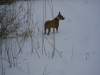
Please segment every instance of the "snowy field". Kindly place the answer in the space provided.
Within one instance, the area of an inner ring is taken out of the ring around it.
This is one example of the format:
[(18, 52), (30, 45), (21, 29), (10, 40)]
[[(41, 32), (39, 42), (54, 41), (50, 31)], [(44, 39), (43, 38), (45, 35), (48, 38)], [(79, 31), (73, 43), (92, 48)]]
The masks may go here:
[[(45, 35), (45, 37), (51, 42), (49, 43), (44, 37), (44, 40), (45, 48), (47, 55), (46, 57), (45, 52), (42, 56), (42, 34), (36, 30), (35, 34), (37, 37), (38, 38), (34, 38), (35, 41), (39, 41), (38, 44), (38, 46), (36, 48), (40, 56), (40, 59), (36, 53), (32, 55), (31, 56), (31, 51), (30, 40), (27, 41), (23, 48), (23, 53), (19, 55), (19, 61), (22, 61), (23, 59), (27, 59), (18, 65), (19, 66), (24, 70), (24, 72), (20, 70), (17, 68), (10, 68), (7, 66), (9, 65), (4, 62), (5, 63), (6, 75), (100, 75), (100, 0), (62, 0), (57, 0), (53, 1), (53, 11), (54, 17), (56, 17), (60, 10), (61, 14), (65, 17), (65, 20), (61, 20), (59, 24), (58, 33), (55, 33), (55, 48), (61, 53), (62, 57), (61, 58), (57, 52), (56, 51), (53, 59), (51, 55), (53, 49), (50, 43), (52, 43), (53, 45), (53, 33), (52, 29), (49, 36)], [(43, 1), (35, 1), (34, 18), (34, 22), (37, 22), (38, 20), (38, 26), (42, 31), (43, 21)], [(52, 18), (52, 16), (49, 4), (47, 1), (46, 8), (46, 20), (51, 20)], [(45, 69), (46, 67), (46, 72)], [(27, 66), (28, 64), (28, 68)]]

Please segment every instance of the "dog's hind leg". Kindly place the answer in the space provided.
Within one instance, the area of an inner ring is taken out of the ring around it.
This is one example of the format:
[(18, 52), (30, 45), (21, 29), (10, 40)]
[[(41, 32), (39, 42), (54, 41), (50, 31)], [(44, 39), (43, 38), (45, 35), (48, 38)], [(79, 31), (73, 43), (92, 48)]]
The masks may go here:
[(48, 36), (49, 34), (51, 29), (49, 27), (48, 30)]

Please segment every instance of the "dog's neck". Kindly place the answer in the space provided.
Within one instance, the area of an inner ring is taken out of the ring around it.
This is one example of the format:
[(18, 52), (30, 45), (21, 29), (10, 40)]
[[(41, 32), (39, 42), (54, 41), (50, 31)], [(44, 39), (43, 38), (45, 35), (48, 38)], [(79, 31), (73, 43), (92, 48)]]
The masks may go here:
[(58, 20), (59, 22), (60, 18), (58, 16), (53, 19), (54, 20)]
[(61, 19), (57, 16), (56, 18), (59, 20)]

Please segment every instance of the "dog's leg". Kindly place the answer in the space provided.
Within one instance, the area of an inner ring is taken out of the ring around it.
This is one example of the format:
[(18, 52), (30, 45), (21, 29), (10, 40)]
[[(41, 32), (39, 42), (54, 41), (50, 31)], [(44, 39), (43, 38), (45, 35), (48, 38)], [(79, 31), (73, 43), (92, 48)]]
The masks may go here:
[(58, 34), (58, 27), (56, 27), (56, 31)]
[(53, 34), (55, 32), (55, 28), (53, 28)]
[(49, 34), (51, 29), (49, 27), (48, 30), (48, 36)]
[(56, 28), (56, 32), (58, 33), (58, 25)]

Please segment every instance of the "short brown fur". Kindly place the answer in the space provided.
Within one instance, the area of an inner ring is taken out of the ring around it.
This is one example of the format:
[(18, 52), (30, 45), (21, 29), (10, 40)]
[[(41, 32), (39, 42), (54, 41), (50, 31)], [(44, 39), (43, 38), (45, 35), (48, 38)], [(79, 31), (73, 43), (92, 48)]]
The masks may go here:
[(46, 34), (46, 29), (48, 29), (48, 36), (52, 27), (53, 29), (53, 33), (54, 31), (54, 29), (55, 27), (58, 34), (59, 21), (60, 20), (64, 20), (65, 18), (61, 15), (60, 11), (58, 15), (58, 16), (53, 19), (54, 20), (49, 20), (45, 22), (44, 29), (44, 34)]

